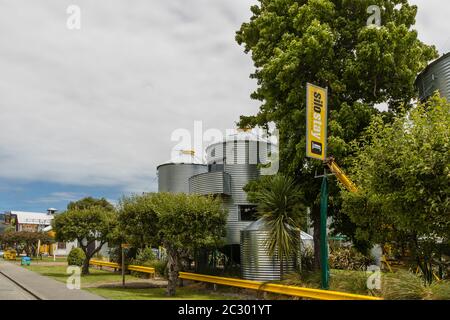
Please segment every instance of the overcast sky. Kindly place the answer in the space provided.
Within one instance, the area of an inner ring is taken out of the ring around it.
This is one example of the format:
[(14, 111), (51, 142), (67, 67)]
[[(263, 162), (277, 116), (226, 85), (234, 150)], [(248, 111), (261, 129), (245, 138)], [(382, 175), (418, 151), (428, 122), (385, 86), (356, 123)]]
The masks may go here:
[[(0, 0), (0, 210), (44, 210), (50, 206), (63, 210), (68, 201), (89, 195), (106, 197), (112, 201), (129, 192), (157, 191), (156, 166), (169, 160), (176, 142), (171, 141), (171, 133), (178, 128), (194, 129), (194, 121), (203, 120), (203, 129), (216, 128), (222, 131), (233, 127), (241, 114), (251, 114), (257, 111), (258, 103), (248, 98), (256, 83), (248, 77), (252, 70), (252, 61), (235, 42), (234, 35), (241, 23), (249, 19), (252, 0), (69, 0)], [(441, 0), (412, 0), (420, 7), (416, 27), (422, 40), (437, 47), (441, 53), (450, 51), (450, 2)], [(66, 25), (68, 5), (81, 7), (81, 30), (69, 30)]]

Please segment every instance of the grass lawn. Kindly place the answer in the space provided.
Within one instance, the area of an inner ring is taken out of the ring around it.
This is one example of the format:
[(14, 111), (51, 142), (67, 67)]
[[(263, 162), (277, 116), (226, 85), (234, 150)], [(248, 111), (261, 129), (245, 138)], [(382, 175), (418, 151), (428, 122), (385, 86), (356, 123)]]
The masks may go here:
[[(45, 257), (41, 257), (43, 258), (38, 257), (34, 257), (30, 260), (33, 264), (42, 262), (65, 262), (67, 261), (67, 257), (56, 257), (55, 261), (54, 261), (53, 256), (49, 256)], [(13, 261), (20, 262), (22, 257), (15, 257), (17, 258)], [(9, 260), (7, 261), (11, 261), (13, 260)]]
[[(90, 268), (90, 274), (81, 277), (81, 287), (89, 286), (95, 284), (100, 285), (100, 284), (116, 282), (121, 282), (122, 278), (120, 273), (113, 273), (113, 272)], [(51, 266), (42, 266), (38, 264), (33, 264), (33, 263), (29, 266), (22, 266), (27, 269), (49, 277), (61, 282), (66, 282), (69, 275), (66, 274), (67, 266), (63, 265)], [(126, 279), (138, 279), (127, 274)]]
[(223, 295), (219, 293), (207, 292), (208, 291), (194, 288), (184, 287), (177, 288), (175, 297), (166, 297), (165, 288), (139, 289), (119, 288), (89, 288), (86, 290), (109, 299), (118, 300), (167, 300), (165, 299), (174, 300), (221, 300), (236, 299), (236, 297)]
[[(175, 297), (167, 297), (165, 293), (165, 288), (132, 288), (110, 287), (106, 288), (98, 286), (105, 284), (109, 284), (114, 283), (121, 284), (122, 278), (121, 274), (92, 268), (90, 268), (90, 275), (82, 276), (81, 281), (81, 288), (109, 299), (118, 300), (145, 300), (154, 299), (158, 300), (167, 299), (206, 300), (220, 300), (235, 299), (237, 297), (209, 291), (201, 288), (183, 287), (177, 288), (177, 293)], [(66, 282), (67, 277), (66, 270), (67, 266), (58, 265), (56, 266), (46, 266), (32, 263), (30, 266), (22, 266), (25, 268), (61, 282)], [(126, 275), (126, 281), (136, 281), (143, 280), (130, 275)]]

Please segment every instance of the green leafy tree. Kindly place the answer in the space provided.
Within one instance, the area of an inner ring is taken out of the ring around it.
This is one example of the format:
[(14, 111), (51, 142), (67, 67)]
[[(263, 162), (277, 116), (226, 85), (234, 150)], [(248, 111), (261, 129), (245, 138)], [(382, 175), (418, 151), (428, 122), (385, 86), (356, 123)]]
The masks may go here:
[(168, 281), (167, 294), (171, 296), (175, 295), (178, 278), (182, 257), (198, 248), (215, 248), (222, 245), (222, 240), (225, 235), (226, 212), (222, 207), (219, 199), (199, 195), (187, 194), (156, 193), (125, 198), (121, 201), (119, 213), (119, 225), (123, 227), (127, 238), (132, 244), (143, 246), (161, 243), (166, 250), (168, 263), (167, 265)]
[(89, 263), (91, 258), (107, 243), (115, 229), (116, 221), (117, 217), (116, 212), (97, 206), (93, 206), (81, 209), (76, 208), (70, 209), (58, 215), (56, 215), (52, 222), (52, 227), (56, 234), (54, 238), (58, 241), (72, 241), (77, 240), (78, 244), (85, 254), (85, 258), (82, 269), (82, 274), (89, 274)]
[(92, 197), (86, 197), (77, 201), (70, 202), (67, 206), (67, 210), (80, 209), (78, 210), (87, 209), (93, 207), (101, 207), (107, 210), (112, 211), (114, 210), (114, 206), (104, 198), (97, 199)]
[[(311, 207), (314, 226), (315, 252), (315, 266), (319, 266), (319, 240), (320, 218), (319, 200), (320, 180), (314, 178), (314, 173), (324, 168), (320, 161), (305, 159), (306, 103), (306, 82), (329, 88), (329, 124), (328, 151), (338, 159), (343, 167), (347, 166), (346, 158), (352, 153), (351, 144), (369, 124), (371, 116), (380, 112), (374, 106), (380, 103), (387, 103), (390, 115), (396, 113), (402, 105), (407, 104), (417, 95), (414, 85), (416, 75), (437, 55), (435, 48), (426, 45), (419, 40), (413, 27), (417, 10), (417, 6), (412, 6), (405, 0), (259, 0), (259, 5), (251, 6), (252, 16), (249, 22), (243, 23), (236, 35), (237, 42), (245, 46), (245, 52), (251, 54), (256, 71), (250, 76), (257, 80), (258, 87), (251, 97), (262, 102), (258, 114), (253, 116), (241, 116), (240, 127), (266, 126), (270, 121), (275, 123), (280, 133), (280, 171), (294, 178), (304, 193), (307, 204)], [(366, 11), (369, 5), (377, 5), (381, 8), (382, 24), (381, 28), (367, 27), (366, 22), (370, 15)], [(332, 185), (330, 189), (330, 205), (336, 214), (341, 214), (338, 188)], [(347, 225), (344, 231), (351, 234), (355, 230)], [(345, 215), (335, 221), (349, 222)]]
[(439, 243), (448, 244), (450, 236), (450, 104), (437, 94), (425, 104), (421, 104), (405, 114), (395, 118), (392, 124), (385, 124), (381, 116), (376, 116), (367, 130), (364, 139), (354, 147), (358, 150), (353, 160), (351, 176), (360, 188), (358, 194), (342, 191), (343, 207), (357, 227), (357, 238), (374, 243), (404, 245), (415, 259), (427, 281), (432, 282), (433, 258), (439, 254)]
[(2, 245), (9, 246), (15, 248), (18, 253), (24, 251), (29, 256), (37, 256), (38, 243), (39, 241), (43, 244), (49, 244), (53, 242), (53, 239), (47, 234), (42, 232), (12, 231), (0, 235), (0, 242)]
[(278, 175), (266, 177), (260, 185), (255, 191), (250, 191), (248, 197), (250, 201), (258, 204), (258, 211), (261, 218), (262, 218), (268, 229), (269, 236), (266, 243), (268, 254), (272, 257), (278, 258), (280, 265), (280, 274), (282, 278), (284, 273), (283, 269), (285, 262), (299, 253), (300, 245), (300, 222), (305, 211), (298, 208), (299, 203), (302, 195), (300, 190), (292, 178), (280, 174)]

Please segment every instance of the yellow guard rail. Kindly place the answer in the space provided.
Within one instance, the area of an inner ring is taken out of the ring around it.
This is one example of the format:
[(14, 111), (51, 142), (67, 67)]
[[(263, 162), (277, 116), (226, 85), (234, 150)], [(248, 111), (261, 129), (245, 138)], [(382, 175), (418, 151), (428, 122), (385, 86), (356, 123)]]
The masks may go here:
[[(149, 267), (133, 265), (128, 265), (126, 266), (127, 270), (134, 271), (151, 274), (154, 276), (155, 272), (155, 270), (153, 267)], [(121, 266), (118, 264), (113, 262), (109, 262), (96, 260), (90, 260), (90, 265), (94, 265), (102, 267), (103, 266), (112, 268), (117, 269), (121, 269)]]
[(190, 273), (180, 271), (179, 276), (181, 279), (205, 282), (216, 284), (236, 287), (280, 294), (306, 298), (324, 300), (382, 300), (381, 298), (377, 297), (353, 294), (333, 291), (323, 290), (276, 284), (266, 283), (257, 281), (228, 278)]

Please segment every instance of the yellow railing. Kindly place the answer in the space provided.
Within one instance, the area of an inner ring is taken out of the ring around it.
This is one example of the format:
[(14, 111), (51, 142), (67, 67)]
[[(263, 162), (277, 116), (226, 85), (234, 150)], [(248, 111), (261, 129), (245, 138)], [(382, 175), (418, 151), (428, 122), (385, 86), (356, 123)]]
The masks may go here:
[(147, 267), (134, 265), (128, 265), (127, 268), (128, 270), (152, 274), (153, 278), (155, 275), (155, 269), (151, 267)]
[(181, 279), (191, 280), (211, 283), (248, 289), (293, 296), (313, 299), (326, 300), (383, 300), (377, 297), (353, 294), (333, 291), (323, 290), (276, 284), (265, 283), (257, 281), (228, 278), (190, 273), (184, 272), (180, 272), (179, 275)]
[[(141, 272), (151, 274), (154, 276), (155, 272), (155, 270), (153, 267), (149, 267), (133, 265), (127, 265), (126, 268), (127, 270)], [(116, 269), (121, 269), (121, 266), (118, 264), (113, 262), (109, 262), (96, 260), (90, 260), (90, 265), (94, 265), (102, 267), (104, 266)]]

